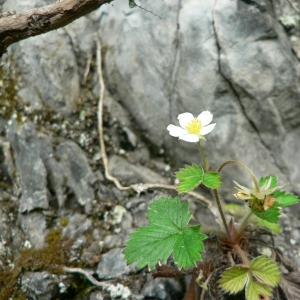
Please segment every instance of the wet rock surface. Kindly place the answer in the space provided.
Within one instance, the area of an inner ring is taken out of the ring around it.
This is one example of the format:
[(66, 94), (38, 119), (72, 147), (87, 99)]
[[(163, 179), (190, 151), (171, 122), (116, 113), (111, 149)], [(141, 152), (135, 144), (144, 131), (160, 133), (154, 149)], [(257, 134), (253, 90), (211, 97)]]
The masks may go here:
[[(162, 18), (137, 8), (130, 9), (126, 1), (115, 1), (59, 30), (23, 41), (10, 47), (0, 64), (0, 259), (1, 283), (14, 288), (20, 299), (52, 300), (57, 299), (183, 299), (188, 284), (179, 280), (159, 278), (153, 279), (149, 270), (138, 270), (124, 263), (122, 250), (131, 233), (138, 227), (147, 225), (146, 212), (153, 199), (177, 194), (173, 191), (152, 189), (139, 195), (119, 189), (106, 179), (100, 147), (97, 116), (99, 88), (96, 66), (95, 32), (99, 34), (102, 42), (104, 80), (107, 86), (103, 115), (104, 137), (111, 173), (125, 185), (140, 183), (174, 184), (174, 171), (186, 163), (200, 163), (196, 146), (179, 141), (167, 134), (166, 128), (170, 123), (177, 124), (177, 115), (188, 110), (196, 115), (204, 110), (211, 110), (217, 125), (203, 146), (212, 167), (216, 168), (227, 159), (238, 159), (248, 165), (259, 176), (273, 173), (278, 175), (281, 184), (289, 181), (289, 190), (300, 195), (300, 171), (297, 155), (300, 145), (299, 113), (300, 105), (300, 41), (299, 26), (293, 0), (217, 1), (195, 0), (177, 1), (171, 0), (146, 2), (144, 6)], [(283, 211), (281, 222), (282, 230), (275, 238), (275, 245), (300, 269), (299, 235), (299, 205)], [(188, 200), (194, 216), (191, 223), (200, 223), (207, 228), (219, 229), (214, 215), (204, 204), (191, 197), (181, 196)], [(233, 167), (223, 171), (224, 182), (221, 192), (225, 202), (233, 202), (232, 179), (248, 186), (249, 179), (241, 169)], [(0, 12), (14, 9), (18, 12), (52, 3), (52, 1), (7, 1), (0, 1)], [(61, 269), (65, 266), (82, 269), (99, 281), (110, 283), (105, 289), (95, 286), (81, 274), (68, 274)], [(8, 300), (11, 295), (2, 288), (0, 299)], [(199, 189), (200, 193), (214, 201), (206, 189)], [(268, 253), (269, 247), (262, 248), (261, 253)]]

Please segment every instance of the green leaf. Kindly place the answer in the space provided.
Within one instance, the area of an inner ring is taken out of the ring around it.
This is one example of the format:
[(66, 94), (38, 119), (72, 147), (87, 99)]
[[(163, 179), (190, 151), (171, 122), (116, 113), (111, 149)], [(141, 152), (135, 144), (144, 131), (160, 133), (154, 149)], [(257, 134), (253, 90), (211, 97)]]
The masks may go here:
[(196, 226), (186, 228), (181, 232), (177, 235), (177, 239), (174, 248), (174, 260), (176, 264), (177, 264), (179, 268), (188, 268), (196, 265), (196, 261), (202, 260), (202, 257), (199, 251), (204, 252), (204, 245), (201, 241), (207, 238), (207, 236), (199, 232), (200, 228), (200, 225)]
[(175, 175), (180, 181), (178, 188), (178, 192), (180, 193), (184, 192), (188, 192), (194, 189), (199, 185), (200, 185), (202, 181), (204, 176), (204, 172), (202, 167), (195, 164), (191, 165), (193, 166), (186, 165), (186, 167), (181, 169), (177, 172), (176, 171)]
[(298, 203), (299, 201), (298, 197), (292, 194), (286, 194), (286, 192), (284, 191), (276, 191), (273, 195), (274, 198), (276, 198), (276, 202), (279, 207), (284, 207), (292, 205)]
[(173, 198), (169, 196), (170, 197), (162, 198), (155, 200), (150, 204), (150, 208), (148, 212), (148, 218), (151, 224), (160, 226), (165, 228), (169, 228), (173, 229), (175, 225), (175, 227), (180, 230), (183, 230), (188, 224), (190, 220), (192, 215), (188, 209), (188, 202), (186, 201), (181, 202), (180, 198), (178, 197)]
[(230, 293), (231, 294), (235, 294), (243, 289), (245, 285), (247, 282), (249, 275), (249, 268), (245, 268), (240, 266), (234, 266), (224, 271), (221, 275), (221, 279), (219, 280), (219, 284), (223, 290)]
[(275, 175), (271, 175), (264, 177), (260, 178), (259, 182), (259, 186), (261, 187), (269, 181), (271, 177), (271, 184), (269, 188), (268, 189), (276, 187), (278, 181), (278, 177)]
[(216, 189), (220, 188), (222, 183), (221, 182), (221, 178), (218, 172), (207, 172), (206, 174), (205, 172), (202, 183), (209, 188)]
[(281, 275), (281, 271), (279, 269), (277, 265), (271, 258), (267, 258), (266, 256), (260, 256), (258, 257), (257, 257), (252, 261), (250, 265), (252, 272), (253, 275), (265, 283), (273, 287), (277, 286), (279, 284)]
[(136, 7), (137, 6), (135, 2), (133, 1), (135, 0), (129, 0), (129, 7), (132, 8)]
[(279, 225), (275, 223), (271, 223), (265, 220), (258, 218), (256, 218), (256, 221), (258, 226), (265, 227), (269, 229), (275, 233), (279, 233), (281, 230), (280, 226)]
[(203, 240), (207, 238), (205, 234), (199, 233), (200, 225), (190, 227), (186, 227), (192, 215), (188, 211), (188, 205), (187, 201), (181, 202), (179, 198), (166, 197), (156, 200), (150, 205), (150, 209), (148, 213), (148, 218), (150, 221), (150, 225), (139, 228), (136, 232), (130, 234), (131, 239), (126, 242), (126, 247), (123, 252), (128, 264), (138, 261), (137, 262), (136, 268), (141, 268), (147, 265), (152, 269), (158, 261), (165, 263), (173, 251), (174, 259), (179, 268), (187, 268), (195, 265), (196, 261), (203, 259), (199, 252), (204, 250)]
[(280, 213), (279, 209), (276, 203), (274, 205), (269, 208), (265, 211), (259, 212), (254, 210), (250, 208), (253, 213), (258, 217), (271, 223), (277, 223), (279, 219)]
[(260, 294), (262, 296), (263, 296), (267, 297), (272, 295), (272, 287), (269, 286), (265, 284), (260, 283), (256, 281), (251, 277), (250, 276), (248, 283), (246, 287), (246, 299), (249, 300), (261, 300)]

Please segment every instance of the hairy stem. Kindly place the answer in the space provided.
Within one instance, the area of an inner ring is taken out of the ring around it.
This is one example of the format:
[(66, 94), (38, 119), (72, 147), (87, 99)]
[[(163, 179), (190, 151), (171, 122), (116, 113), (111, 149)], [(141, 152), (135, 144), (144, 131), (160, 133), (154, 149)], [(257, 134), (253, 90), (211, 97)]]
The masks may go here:
[[(224, 212), (223, 211), (220, 199), (219, 194), (217, 189), (214, 189), (213, 191), (217, 203), (218, 209), (222, 219), (222, 221), (226, 231), (229, 238), (231, 237), (229, 229), (226, 221)], [(209, 168), (209, 164), (207, 159), (206, 158), (202, 147), (199, 140), (199, 142), (197, 144), (204, 166), (204, 171), (207, 172), (208, 172)]]
[(234, 247), (234, 249), (235, 249), (242, 260), (244, 265), (247, 267), (250, 267), (250, 265), (249, 261), (244, 252), (237, 243)]
[(200, 154), (204, 165), (204, 170), (206, 173), (209, 169), (209, 165), (208, 161), (205, 156), (203, 149), (200, 143), (200, 141), (197, 143)]
[(222, 219), (223, 223), (224, 226), (227, 234), (230, 239), (231, 237), (228, 225), (226, 221), (224, 212), (223, 211), (220, 199), (219, 194), (217, 189), (215, 189), (213, 190), (215, 198), (217, 203), (218, 209)]
[(235, 160), (230, 160), (232, 161), (227, 161), (220, 166), (218, 170), (218, 172), (222, 172), (221, 171), (224, 167), (228, 165), (233, 164), (237, 165), (247, 171), (251, 177), (254, 183), (255, 187), (258, 193), (259, 191), (260, 193), (260, 189), (258, 181), (256, 177), (250, 168), (249, 168), (244, 164), (240, 162)]

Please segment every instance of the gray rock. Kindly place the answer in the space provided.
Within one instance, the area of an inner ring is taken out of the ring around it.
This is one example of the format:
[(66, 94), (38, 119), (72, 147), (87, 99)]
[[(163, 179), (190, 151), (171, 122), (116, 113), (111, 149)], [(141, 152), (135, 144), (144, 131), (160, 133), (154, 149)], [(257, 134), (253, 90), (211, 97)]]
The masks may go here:
[[(64, 28), (59, 30), (50, 32), (45, 35), (42, 35), (21, 41), (13, 45), (9, 49), (9, 53), (17, 63), (21, 74), (25, 79), (18, 93), (21, 98), (26, 102), (30, 103), (30, 108), (33, 109), (41, 108), (45, 105), (50, 107), (58, 112), (65, 114), (69, 114), (78, 98), (79, 94), (79, 79), (78, 68), (70, 37)], [(20, 3), (17, 1), (6, 1), (3, 8), (6, 10), (12, 9), (25, 11), (31, 8), (44, 6), (52, 1), (42, 1), (36, 0), (34, 1), (23, 1)]]
[(117, 285), (110, 285), (107, 289), (107, 290), (110, 294), (110, 296), (114, 299), (127, 299), (131, 298), (131, 292), (128, 287), (127, 287), (123, 285), (118, 283)]
[(85, 215), (76, 213), (77, 214), (75, 214), (69, 218), (68, 224), (67, 226), (63, 228), (62, 234), (72, 239), (75, 238), (79, 237), (85, 233), (86, 231), (90, 229), (92, 224), (91, 222)]
[(122, 201), (129, 196), (127, 191), (121, 191), (115, 187), (106, 187), (105, 185), (101, 185), (98, 190), (98, 196), (100, 200), (105, 202), (119, 200), (117, 201)]
[(30, 103), (32, 109), (42, 108), (45, 104), (55, 110), (64, 114), (69, 114), (78, 98), (79, 94), (79, 79), (76, 60), (68, 36), (63, 29), (54, 32), (24, 40), (12, 46), (10, 50), (13, 54), (14, 59), (18, 62), (18, 66), (22, 73), (26, 75), (26, 79), (27, 83), (19, 89), (19, 96), (26, 102)]
[(92, 267), (97, 263), (99, 263), (101, 255), (102, 247), (102, 243), (98, 241), (94, 241), (88, 248), (84, 248), (81, 258), (81, 259), (87, 266), (91, 266)]
[[(298, 67), (300, 63), (293, 54), (286, 34), (265, 1), (256, 1), (257, 5), (240, 1), (219, 1), (215, 2), (190, 0), (180, 3), (169, 1), (147, 3), (147, 9), (160, 15), (163, 20), (158, 20), (155, 16), (137, 8), (130, 10), (125, 2), (114, 1), (114, 9), (108, 6), (99, 11), (94, 17), (101, 20), (101, 34), (102, 43), (111, 45), (105, 56), (105, 63), (108, 86), (118, 96), (148, 140), (158, 147), (164, 145), (180, 167), (184, 163), (199, 162), (197, 147), (189, 143), (179, 142), (167, 134), (166, 127), (171, 123), (175, 124), (178, 114), (187, 111), (197, 114), (207, 109), (212, 111), (217, 126), (207, 139), (204, 147), (212, 166), (218, 166), (226, 160), (237, 159), (242, 161), (254, 170), (258, 176), (274, 173), (278, 174), (283, 182), (298, 178), (298, 174), (292, 166), (295, 158), (284, 154), (292, 146), (282, 142), (291, 134), (295, 148), (299, 148), (299, 139), (293, 139), (291, 130), (300, 131), (298, 121), (300, 92)], [(245, 178), (243, 184), (249, 182), (243, 171), (228, 167), (224, 174), (230, 178), (224, 182), (225, 191), (229, 196), (230, 183), (233, 178)], [(294, 189), (299, 192), (299, 188), (295, 183)]]
[(104, 299), (103, 294), (103, 293), (99, 291), (95, 291), (91, 293), (89, 299), (90, 300), (102, 300)]
[(145, 167), (140, 165), (136, 165), (129, 163), (126, 159), (116, 155), (113, 155), (109, 160), (109, 166), (110, 172), (120, 180), (126, 184), (143, 183), (162, 183), (166, 184), (168, 183), (166, 179), (149, 169)]
[(10, 125), (7, 130), (7, 136), (14, 150), (15, 166), (20, 177), (22, 192), (20, 201), (19, 212), (28, 212), (37, 208), (44, 209), (48, 209), (49, 205), (48, 201), (47, 180), (47, 175), (45, 166), (39, 154), (39, 150), (36, 146), (35, 141), (37, 138), (37, 134), (33, 125), (31, 124), (25, 124), (21, 130), (19, 131), (15, 122), (11, 121)]
[(135, 269), (133, 265), (127, 266), (126, 262), (124, 260), (124, 254), (122, 253), (122, 249), (116, 248), (115, 248), (104, 254), (103, 253), (101, 261), (98, 265), (96, 273), (98, 275), (99, 279), (110, 279), (118, 277), (124, 275), (128, 275), (135, 272)]
[(21, 284), (21, 288), (30, 299), (37, 300), (49, 300), (54, 299), (54, 297), (58, 296), (59, 289), (58, 287), (57, 276), (49, 274), (49, 273), (45, 271), (43, 272), (28, 272), (22, 275)]
[(61, 139), (55, 139), (55, 144), (52, 137), (37, 132), (33, 124), (26, 123), (20, 131), (18, 130), (15, 121), (10, 121), (10, 125), (7, 130), (7, 136), (14, 150), (16, 168), (20, 176), (22, 193), (19, 210), (21, 212), (30, 211), (37, 208), (47, 209), (49, 207), (47, 183), (58, 199), (58, 205), (60, 208), (64, 206), (66, 188), (68, 188), (74, 193), (76, 203), (84, 207), (87, 212), (91, 209), (91, 203), (94, 198), (94, 192), (91, 185), (96, 178), (93, 173), (86, 157), (84, 153), (77, 144), (72, 141), (68, 141)]
[(147, 281), (145, 285), (143, 287), (141, 293), (143, 295), (147, 298), (163, 299), (165, 300), (182, 299), (183, 297), (183, 292), (181, 287), (178, 281), (172, 278), (159, 278), (153, 279), (151, 275), (149, 273), (147, 276)]
[(135, 164), (147, 165), (149, 163), (150, 157), (150, 153), (149, 149), (145, 146), (140, 146), (142, 147), (139, 147), (133, 151), (132, 151), (127, 154), (127, 158), (130, 163)]
[(46, 163), (50, 170), (49, 174), (51, 182), (56, 192), (60, 206), (62, 206), (64, 201), (64, 183), (68, 186), (76, 196), (76, 201), (82, 206), (89, 210), (91, 203), (94, 198), (94, 191), (90, 185), (94, 179), (93, 173), (86, 157), (84, 153), (77, 144), (72, 141), (67, 141), (61, 140), (55, 148), (54, 153), (55, 159), (53, 158)]
[(126, 237), (125, 236), (124, 234), (110, 234), (106, 236), (105, 237), (103, 240), (105, 246), (110, 249), (113, 248), (120, 247), (124, 246), (124, 242)]
[(41, 213), (35, 212), (31, 212), (33, 213), (21, 214), (19, 215), (18, 219), (21, 225), (21, 227), (25, 235), (28, 236), (30, 241), (34, 248), (41, 248), (45, 246), (45, 242), (44, 240), (47, 233), (46, 226), (46, 221), (45, 217), (46, 216)]

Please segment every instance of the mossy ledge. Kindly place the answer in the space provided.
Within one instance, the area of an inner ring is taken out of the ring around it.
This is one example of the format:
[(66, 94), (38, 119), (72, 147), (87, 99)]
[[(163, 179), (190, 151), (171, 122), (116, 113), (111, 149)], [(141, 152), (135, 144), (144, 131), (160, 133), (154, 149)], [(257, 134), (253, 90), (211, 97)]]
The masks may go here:
[(19, 282), (20, 276), (28, 271), (47, 271), (52, 274), (63, 274), (63, 267), (68, 264), (69, 254), (69, 250), (72, 243), (72, 240), (66, 237), (62, 237), (62, 228), (56, 228), (49, 232), (45, 239), (48, 245), (43, 248), (37, 249), (29, 248), (31, 249), (22, 249), (19, 256), (15, 262), (13, 268), (8, 265), (3, 265), (0, 271), (0, 300), (6, 300), (11, 297), (15, 300), (26, 300), (27, 298), (20, 288)]

